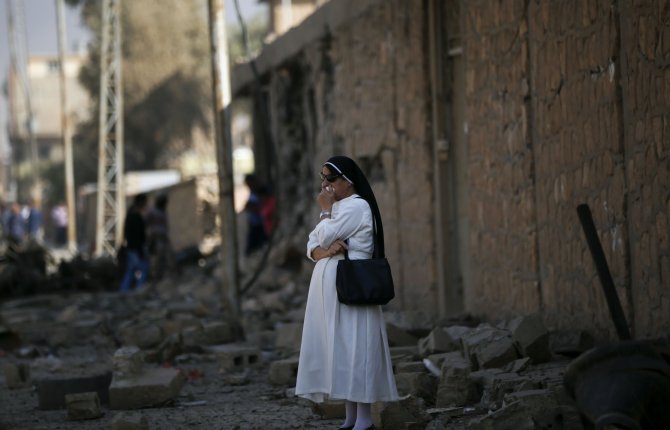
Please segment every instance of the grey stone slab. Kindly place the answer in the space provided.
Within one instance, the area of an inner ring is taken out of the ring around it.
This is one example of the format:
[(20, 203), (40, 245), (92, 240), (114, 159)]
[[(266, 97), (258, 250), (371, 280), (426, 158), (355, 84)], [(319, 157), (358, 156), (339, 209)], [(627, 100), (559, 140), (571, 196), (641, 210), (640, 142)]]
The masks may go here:
[(35, 384), (37, 388), (38, 402), (39, 409), (48, 410), (61, 409), (65, 408), (65, 395), (90, 392), (96, 392), (102, 404), (107, 404), (109, 400), (109, 388), (112, 378), (112, 371), (105, 372), (82, 376), (58, 376), (36, 379)]
[(158, 406), (174, 399), (179, 393), (185, 381), (184, 375), (178, 370), (174, 368), (145, 368), (141, 374), (128, 378), (114, 378), (109, 388), (110, 409), (136, 409), (145, 407)]

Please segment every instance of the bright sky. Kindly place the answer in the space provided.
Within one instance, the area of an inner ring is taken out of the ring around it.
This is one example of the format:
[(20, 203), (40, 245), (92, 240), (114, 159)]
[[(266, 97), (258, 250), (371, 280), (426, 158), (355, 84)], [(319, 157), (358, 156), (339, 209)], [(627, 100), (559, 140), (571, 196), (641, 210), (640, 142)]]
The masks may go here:
[[(18, 0), (24, 2), (27, 37), (27, 56), (38, 54), (57, 54), (56, 0)], [(7, 28), (8, 24), (7, 7), (9, 0), (2, 0), (0, 4), (0, 83), (3, 89), (0, 95), (0, 158), (4, 152), (8, 141), (6, 134), (7, 104), (4, 88), (7, 76), (9, 57), (8, 35)], [(76, 52), (80, 49), (85, 49), (91, 36), (81, 22), (79, 11), (65, 5), (66, 35), (66, 52)], [(261, 4), (259, 0), (238, 0), (242, 15), (246, 19), (266, 11), (267, 5)], [(237, 22), (233, 0), (225, 0), (226, 22)], [(203, 6), (206, 6), (206, 0), (203, 0)]]

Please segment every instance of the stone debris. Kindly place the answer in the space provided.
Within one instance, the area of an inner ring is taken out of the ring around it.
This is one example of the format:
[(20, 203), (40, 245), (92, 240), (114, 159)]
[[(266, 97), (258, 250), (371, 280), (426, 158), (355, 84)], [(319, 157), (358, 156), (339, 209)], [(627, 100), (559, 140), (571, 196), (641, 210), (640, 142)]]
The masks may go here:
[(90, 392), (86, 393), (70, 394), (65, 396), (66, 407), (68, 419), (73, 420), (86, 420), (100, 418), (103, 414), (100, 403), (100, 400), (96, 392)]
[(2, 368), (8, 388), (13, 389), (24, 388), (28, 387), (32, 384), (30, 374), (30, 367), (24, 363), (14, 364), (16, 363), (7, 362), (2, 364)]
[(111, 430), (149, 430), (149, 426), (146, 418), (141, 415), (136, 413), (120, 412), (115, 415), (111, 423)]
[(174, 368), (145, 368), (139, 375), (125, 375), (121, 378), (114, 377), (109, 388), (110, 409), (136, 409), (164, 405), (176, 398), (185, 382), (185, 378), (182, 372)]
[[(266, 274), (243, 300), (239, 321), (227, 317), (224, 304), (211, 298), (218, 295), (218, 266), (208, 273), (189, 269), (178, 279), (165, 279), (143, 292), (121, 296), (114, 292), (83, 293), (69, 297), (39, 296), (9, 301), (0, 305), (0, 325), (3, 333), (13, 333), (14, 345), (6, 358), (0, 354), (6, 388), (29, 388), (34, 381), (39, 409), (67, 409), (70, 419), (83, 420), (100, 416), (105, 410), (133, 410), (173, 405), (178, 409), (198, 406), (197, 410), (226, 409), (204, 396), (208, 388), (225, 393), (256, 389), (260, 380), (268, 387), (257, 398), (299, 405), (321, 420), (340, 420), (344, 415), (344, 402), (331, 400), (318, 405), (294, 396), (306, 298), (307, 272), (299, 275), (284, 269)], [(579, 414), (562, 385), (562, 373), (568, 362), (561, 354), (575, 354), (593, 344), (588, 332), (549, 332), (538, 316), (523, 316), (493, 324), (466, 317), (436, 322), (423, 312), (385, 311), (387, 335), (400, 402), (373, 404), (373, 420), (378, 429), (536, 429), (581, 430)], [(117, 430), (148, 429), (147, 416), (123, 413), (101, 418)], [(187, 385), (193, 390), (187, 396), (182, 393)], [(76, 357), (90, 357), (86, 363)], [(539, 412), (546, 408), (546, 417)]]

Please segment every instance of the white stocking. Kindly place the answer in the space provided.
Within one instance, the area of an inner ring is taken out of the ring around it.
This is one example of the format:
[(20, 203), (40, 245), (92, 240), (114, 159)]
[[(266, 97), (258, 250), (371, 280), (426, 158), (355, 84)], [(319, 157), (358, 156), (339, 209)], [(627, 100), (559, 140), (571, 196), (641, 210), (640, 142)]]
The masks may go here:
[(372, 425), (371, 410), (371, 404), (367, 403), (357, 403), (357, 413), (356, 422), (354, 430), (364, 430), (368, 428)]
[(357, 416), (357, 403), (349, 401), (345, 401), (345, 406), (346, 414), (344, 423), (340, 426), (345, 428), (353, 426), (355, 424)]

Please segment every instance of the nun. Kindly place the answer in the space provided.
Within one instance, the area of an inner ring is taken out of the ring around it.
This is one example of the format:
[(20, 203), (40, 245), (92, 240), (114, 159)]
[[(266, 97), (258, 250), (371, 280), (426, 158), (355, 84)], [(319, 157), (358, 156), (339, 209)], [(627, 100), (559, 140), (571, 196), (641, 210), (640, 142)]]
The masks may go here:
[(381, 306), (350, 306), (338, 302), (336, 287), (336, 269), (346, 250), (350, 259), (369, 259), (373, 253), (375, 233), (379, 250), (384, 255), (383, 225), (379, 209), (373, 192), (364, 174), (353, 160), (344, 156), (334, 156), (326, 161), (321, 168), (321, 190), (316, 200), (321, 209), (318, 222), (308, 238), (307, 257), (316, 263), (311, 278), (305, 316), (295, 394), (318, 403), (331, 399), (345, 400), (346, 418), (340, 429), (366, 430), (374, 429), (371, 416), (371, 403), (397, 401), (398, 397)]

